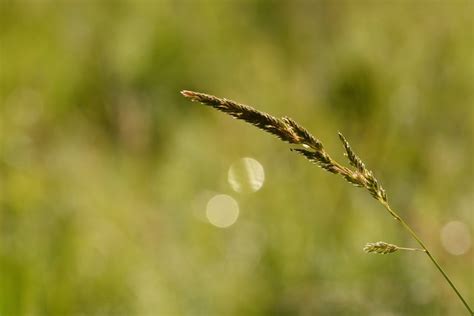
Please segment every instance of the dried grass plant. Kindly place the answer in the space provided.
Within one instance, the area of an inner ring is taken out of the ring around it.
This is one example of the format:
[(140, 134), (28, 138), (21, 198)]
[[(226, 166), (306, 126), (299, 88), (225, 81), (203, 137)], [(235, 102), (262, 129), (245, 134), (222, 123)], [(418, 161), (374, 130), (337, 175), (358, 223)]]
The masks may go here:
[(277, 118), (248, 106), (229, 100), (202, 93), (184, 90), (181, 94), (194, 102), (199, 102), (228, 114), (233, 117), (247, 122), (263, 130), (276, 136), (282, 140), (291, 144), (301, 145), (301, 148), (292, 148), (291, 150), (302, 155), (311, 162), (325, 170), (341, 176), (348, 182), (354, 185), (365, 189), (377, 200), (381, 203), (388, 212), (415, 240), (422, 249), (401, 247), (383, 242), (367, 243), (363, 250), (370, 253), (387, 254), (400, 250), (420, 251), (425, 253), (457, 295), (471, 315), (474, 315), (469, 305), (423, 242), (408, 224), (392, 208), (389, 204), (386, 193), (374, 175), (372, 171), (368, 170), (364, 163), (355, 153), (344, 136), (339, 132), (339, 137), (345, 149), (345, 155), (353, 168), (346, 167), (334, 160), (326, 151), (322, 143), (307, 130), (289, 117)]

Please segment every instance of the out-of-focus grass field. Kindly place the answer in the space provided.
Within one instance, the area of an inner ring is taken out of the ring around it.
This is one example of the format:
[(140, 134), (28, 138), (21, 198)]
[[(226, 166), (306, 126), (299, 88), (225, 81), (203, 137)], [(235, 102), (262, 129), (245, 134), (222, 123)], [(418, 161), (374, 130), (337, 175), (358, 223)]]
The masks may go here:
[[(381, 240), (412, 248), (417, 245), (369, 194), (320, 169), (288, 150), (290, 146), (248, 125), (203, 106), (189, 102), (178, 93), (183, 89), (202, 91), (246, 103), (278, 116), (289, 115), (322, 140), (332, 157), (345, 162), (336, 131), (341, 131), (387, 190), (391, 205), (419, 232), (469, 303), (474, 304), (474, 253), (472, 249), (474, 190), (473, 183), (474, 91), (474, 1), (358, 1), (348, 2), (286, 1), (10, 1), (0, 1), (0, 315), (378, 315), (468, 315), (462, 304), (423, 253), (401, 252), (383, 256), (362, 253), (363, 244)], [(262, 188), (254, 193), (237, 193), (228, 182), (229, 167), (243, 157), (252, 157), (263, 166), (265, 176)], [(226, 194), (238, 202), (239, 216), (232, 226), (220, 229), (209, 222), (208, 201), (217, 194)]]

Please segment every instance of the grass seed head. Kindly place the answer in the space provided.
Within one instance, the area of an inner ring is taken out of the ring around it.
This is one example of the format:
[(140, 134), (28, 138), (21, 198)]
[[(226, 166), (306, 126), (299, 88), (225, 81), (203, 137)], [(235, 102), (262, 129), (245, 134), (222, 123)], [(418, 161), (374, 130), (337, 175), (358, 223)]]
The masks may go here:
[(363, 250), (368, 253), (387, 254), (395, 252), (400, 249), (398, 246), (381, 241), (373, 243), (368, 243), (364, 246)]

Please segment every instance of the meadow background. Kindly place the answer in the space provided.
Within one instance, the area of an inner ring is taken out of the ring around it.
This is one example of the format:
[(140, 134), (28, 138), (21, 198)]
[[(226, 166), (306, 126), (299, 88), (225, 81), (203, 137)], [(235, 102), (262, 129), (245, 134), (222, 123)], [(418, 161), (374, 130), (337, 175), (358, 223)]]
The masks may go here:
[[(387, 191), (391, 205), (419, 232), (472, 307), (474, 303), (474, 253), (472, 249), (474, 194), (473, 180), (474, 96), (474, 1), (164, 1), (18, 1), (0, 0), (0, 316), (33, 315), (466, 315), (464, 307), (423, 253), (400, 252), (384, 256), (363, 253), (364, 243), (381, 240), (407, 247), (417, 245), (366, 191), (353, 187), (288, 150), (290, 146), (246, 124), (183, 98), (178, 92), (186, 88), (232, 99), (278, 116), (289, 115), (321, 139), (334, 159), (345, 161), (336, 131), (342, 131)], [(236, 193), (228, 180), (229, 167), (243, 157), (251, 157), (263, 166), (264, 178), (243, 172), (237, 181), (259, 180), (262, 187), (254, 193)], [(209, 222), (208, 201), (220, 193), (232, 197), (239, 207), (238, 219), (230, 226), (222, 229)]]

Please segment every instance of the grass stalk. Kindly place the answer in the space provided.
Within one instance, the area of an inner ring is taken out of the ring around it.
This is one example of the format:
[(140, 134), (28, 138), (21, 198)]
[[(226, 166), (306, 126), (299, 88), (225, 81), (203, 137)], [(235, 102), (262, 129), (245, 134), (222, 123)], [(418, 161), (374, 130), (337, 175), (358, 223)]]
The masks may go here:
[(229, 100), (198, 92), (184, 90), (180, 93), (194, 102), (199, 102), (205, 105), (212, 107), (233, 117), (247, 122), (275, 136), (288, 143), (301, 146), (301, 148), (291, 148), (291, 150), (300, 154), (313, 163), (327, 171), (341, 176), (348, 182), (354, 185), (365, 189), (377, 200), (381, 203), (393, 218), (399, 222), (402, 226), (416, 241), (422, 249), (400, 247), (382, 242), (367, 244), (364, 251), (385, 254), (401, 250), (422, 251), (426, 254), (454, 291), (472, 316), (474, 313), (469, 305), (440, 265), (415, 232), (391, 207), (388, 202), (387, 194), (371, 171), (367, 169), (364, 163), (355, 153), (343, 135), (339, 132), (339, 137), (346, 152), (345, 155), (353, 168), (346, 167), (334, 160), (326, 151), (321, 141), (317, 139), (307, 130), (289, 117), (276, 118), (264, 112), (258, 111), (252, 107)]
[(417, 242), (422, 248), (426, 254), (452, 288), (458, 297), (462, 302), (471, 315), (474, 315), (473, 311), (467, 302), (461, 294), (457, 288), (448, 276), (444, 270), (433, 256), (426, 246), (423, 242), (414, 231), (396, 212), (392, 210), (388, 202), (381, 202), (384, 206), (389, 212), (390, 214), (395, 215), (395, 218), (403, 227)]

